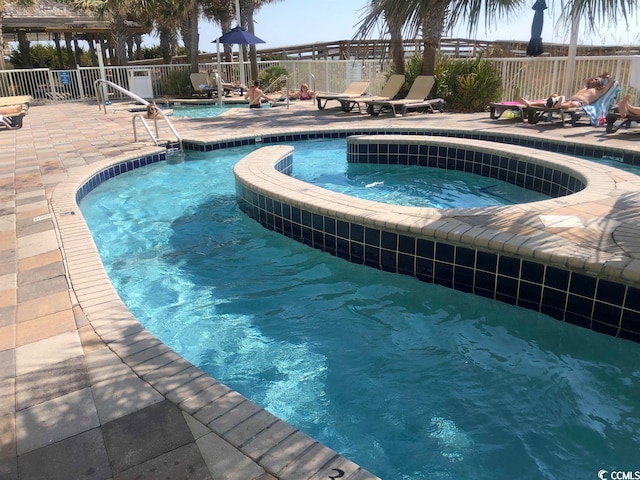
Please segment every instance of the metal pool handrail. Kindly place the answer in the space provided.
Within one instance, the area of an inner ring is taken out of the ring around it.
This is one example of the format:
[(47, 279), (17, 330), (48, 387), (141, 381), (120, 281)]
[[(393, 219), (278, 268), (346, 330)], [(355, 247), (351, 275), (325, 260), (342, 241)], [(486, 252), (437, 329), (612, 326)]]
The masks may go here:
[[(108, 86), (126, 95), (132, 99), (143, 104), (145, 107), (151, 103), (146, 100), (118, 85), (110, 81), (102, 79), (98, 79), (94, 81), (94, 86), (98, 100), (99, 110), (104, 107), (105, 115), (107, 112), (107, 98), (100, 98), (101, 94), (106, 97), (106, 89), (102, 89), (98, 88), (100, 84)], [(137, 135), (135, 122), (136, 118), (140, 118), (145, 128), (152, 139), (155, 145), (159, 145), (158, 138), (157, 118), (154, 118), (155, 121), (156, 135), (153, 135), (145, 119), (139, 114), (134, 116), (132, 122), (134, 134), (134, 141), (137, 141)], [(178, 141), (180, 150), (183, 150), (183, 142), (179, 134), (166, 115), (158, 108), (158, 113), (162, 115), (167, 125)]]

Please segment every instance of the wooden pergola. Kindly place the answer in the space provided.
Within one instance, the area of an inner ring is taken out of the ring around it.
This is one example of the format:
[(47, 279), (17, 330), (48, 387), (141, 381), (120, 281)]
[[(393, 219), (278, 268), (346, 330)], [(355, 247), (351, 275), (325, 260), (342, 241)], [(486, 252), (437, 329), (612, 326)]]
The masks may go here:
[[(49, 41), (54, 42), (58, 51), (58, 58), (60, 66), (74, 67), (80, 63), (81, 50), (78, 45), (78, 41), (86, 41), (89, 47), (93, 59), (96, 60), (95, 49), (95, 44), (101, 42), (103, 52), (111, 53), (113, 47), (110, 43), (111, 24), (106, 20), (98, 18), (93, 12), (72, 9), (68, 5), (49, 0), (39, 0), (34, 6), (27, 8), (20, 8), (15, 5), (9, 4), (3, 12), (2, 29), (5, 44), (9, 42), (18, 42), (23, 56), (23, 63), (32, 67), (29, 54), (29, 43), (35, 41)], [(150, 29), (133, 22), (128, 22), (127, 31), (131, 36), (149, 33)], [(61, 41), (65, 41), (66, 55), (62, 53)], [(3, 67), (4, 55), (0, 56), (0, 67)], [(5, 50), (3, 44), (2, 49), (3, 55)]]

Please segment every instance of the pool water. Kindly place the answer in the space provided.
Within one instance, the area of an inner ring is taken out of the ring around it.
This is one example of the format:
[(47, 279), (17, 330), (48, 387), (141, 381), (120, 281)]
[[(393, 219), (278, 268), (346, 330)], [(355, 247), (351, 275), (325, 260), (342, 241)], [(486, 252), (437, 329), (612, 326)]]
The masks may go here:
[[(173, 110), (173, 115), (178, 118), (214, 118), (234, 108), (239, 108), (248, 109), (248, 103), (239, 103), (237, 104), (230, 104), (219, 106), (215, 104), (207, 105), (175, 105), (171, 107)], [(263, 103), (263, 108), (269, 108), (269, 103)]]
[(523, 203), (548, 199), (546, 195), (519, 187), (503, 181), (459, 171), (415, 166), (346, 163), (345, 141), (310, 141), (299, 144), (294, 154), (293, 177), (333, 191), (360, 198), (396, 205), (442, 208), (474, 208)]
[[(639, 470), (637, 450), (640, 439), (640, 388), (639, 345), (571, 326), (537, 313), (343, 261), (265, 229), (241, 213), (236, 204), (232, 166), (252, 148), (243, 148), (189, 154), (185, 163), (163, 162), (122, 175), (101, 185), (84, 199), (81, 206), (113, 284), (134, 315), (166, 344), (206, 372), (383, 479), (533, 479), (596, 478), (598, 470)], [(303, 156), (295, 154), (294, 169)]]

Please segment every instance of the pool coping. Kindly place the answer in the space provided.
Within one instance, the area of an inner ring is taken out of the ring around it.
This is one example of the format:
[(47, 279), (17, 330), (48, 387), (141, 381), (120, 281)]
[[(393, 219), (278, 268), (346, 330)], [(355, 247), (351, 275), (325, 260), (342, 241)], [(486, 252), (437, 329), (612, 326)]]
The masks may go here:
[[(80, 169), (56, 187), (51, 198), (51, 207), (62, 245), (71, 291), (93, 327), (104, 342), (125, 364), (156, 391), (188, 413), (214, 428), (223, 423), (226, 430), (211, 430), (230, 440), (230, 444), (242, 450), (248, 441), (253, 448), (260, 448), (251, 439), (259, 437), (258, 433), (277, 426), (278, 435), (272, 437), (252, 459), (279, 478), (318, 478), (319, 470), (325, 468), (340, 468), (349, 473), (344, 478), (375, 478), (348, 460), (338, 456), (334, 452), (302, 434), (269, 414), (250, 430), (243, 433), (242, 441), (227, 436), (230, 431), (258, 414), (247, 400), (239, 398), (216, 381), (174, 353), (143, 327), (128, 310), (109, 281), (90, 233), (75, 202), (77, 190), (87, 178), (115, 164), (145, 155), (162, 154), (164, 149), (149, 147), (138, 151), (135, 156), (127, 154)], [(632, 282), (640, 280), (640, 263), (633, 260), (625, 268)], [(226, 142), (256, 140), (256, 136), (229, 135)], [(315, 472), (309, 472), (307, 465), (311, 454), (324, 460), (314, 464)], [(219, 400), (226, 396), (236, 401), (220, 412)], [(618, 268), (619, 259), (614, 258), (610, 265), (600, 265), (599, 270), (606, 271)], [(278, 446), (273, 444), (273, 439), (289, 439), (290, 443), (283, 444), (281, 453), (276, 455)], [(341, 134), (346, 128), (317, 128), (320, 132)], [(479, 236), (483, 245), (492, 245), (498, 239)], [(457, 235), (455, 229), (443, 228), (445, 238)], [(285, 129), (292, 135), (309, 133), (298, 128)], [(208, 141), (188, 140), (194, 145), (206, 145)], [(229, 429), (229, 421), (233, 418), (239, 422)], [(533, 245), (531, 253), (536, 254)]]

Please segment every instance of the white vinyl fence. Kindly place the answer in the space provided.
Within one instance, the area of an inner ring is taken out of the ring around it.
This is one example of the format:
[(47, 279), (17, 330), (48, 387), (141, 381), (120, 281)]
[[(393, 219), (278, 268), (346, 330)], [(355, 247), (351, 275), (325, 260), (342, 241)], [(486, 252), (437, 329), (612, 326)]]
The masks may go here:
[[(30, 69), (0, 70), (0, 96), (31, 95), (36, 103), (95, 100), (94, 81), (102, 76), (99, 67), (80, 67), (72, 70)], [(371, 82), (369, 94), (378, 94), (383, 87), (390, 64), (376, 60), (296, 60), (259, 62), (258, 66), (261, 71), (273, 65), (279, 65), (288, 71), (290, 88), (297, 89), (301, 83), (308, 83), (313, 90), (323, 92), (342, 92), (351, 81), (364, 80)], [(503, 100), (514, 100), (522, 96), (533, 99), (545, 98), (554, 93), (561, 94), (567, 66), (567, 58), (530, 58), (488, 59), (502, 75)], [(103, 73), (105, 78), (145, 98), (160, 98), (167, 94), (166, 85), (172, 72), (189, 72), (189, 64), (141, 66), (106, 66)], [(632, 56), (613, 56), (609, 57), (580, 57), (576, 58), (574, 80), (571, 92), (577, 91), (586, 78), (607, 72), (619, 79), (623, 94), (628, 92), (633, 95), (632, 102), (637, 103), (640, 92), (629, 87), (630, 71)], [(219, 67), (222, 80), (232, 82), (240, 79), (239, 64), (222, 62)], [(200, 64), (200, 71), (218, 72), (218, 63)], [(246, 79), (250, 79), (250, 67), (247, 61), (244, 66)], [(124, 97), (119, 92), (111, 92), (113, 101)]]

